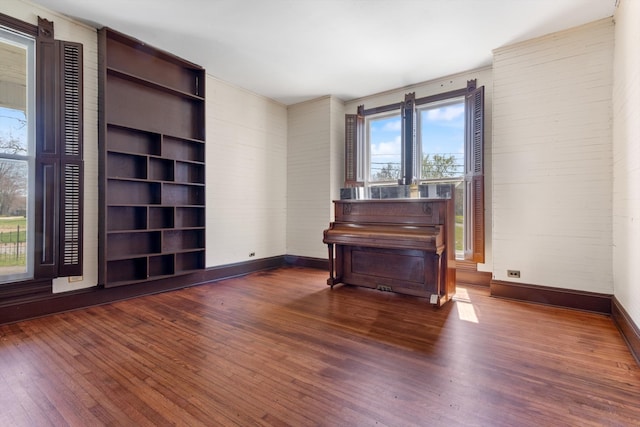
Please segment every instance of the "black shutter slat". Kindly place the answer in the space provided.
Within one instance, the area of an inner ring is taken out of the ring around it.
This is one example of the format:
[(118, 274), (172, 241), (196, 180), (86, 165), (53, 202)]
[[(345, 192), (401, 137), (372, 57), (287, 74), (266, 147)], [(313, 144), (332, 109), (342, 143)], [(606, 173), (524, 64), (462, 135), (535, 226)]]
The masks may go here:
[(356, 176), (357, 170), (356, 157), (357, 159), (357, 151), (355, 142), (357, 139), (357, 114), (346, 114), (345, 117), (345, 186), (348, 186), (348, 184), (357, 180)]
[(61, 163), (60, 200), (60, 260), (58, 268), (59, 276), (82, 276), (82, 243), (83, 231), (82, 224), (83, 206), (82, 202), (83, 178), (82, 143), (82, 45), (77, 43), (59, 41), (59, 52), (62, 61), (60, 67), (62, 86), (60, 108), (62, 115), (62, 122), (60, 139)]
[(66, 156), (81, 156), (82, 120), (82, 82), (81, 75), (82, 67), (81, 44), (66, 42), (61, 42), (61, 53), (63, 61), (62, 65), (63, 95), (62, 107), (63, 115), (63, 154)]
[(359, 166), (359, 152), (362, 148), (361, 141), (363, 137), (364, 127), (364, 116), (359, 112), (364, 108), (360, 105), (358, 114), (345, 114), (345, 180), (344, 187), (355, 187), (363, 185), (362, 172)]
[(82, 275), (82, 174), (82, 164), (78, 162), (76, 163), (68, 162), (64, 164), (62, 173), (61, 216), (62, 226), (60, 240), (61, 253), (59, 271), (60, 276), (77, 276)]

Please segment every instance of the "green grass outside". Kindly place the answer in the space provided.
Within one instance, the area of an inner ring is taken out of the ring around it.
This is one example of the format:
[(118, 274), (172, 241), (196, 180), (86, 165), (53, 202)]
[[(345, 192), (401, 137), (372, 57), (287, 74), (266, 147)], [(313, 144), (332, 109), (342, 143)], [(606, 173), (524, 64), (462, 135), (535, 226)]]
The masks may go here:
[[(26, 242), (26, 217), (0, 217), (0, 244), (16, 244), (16, 239), (20, 242)], [(16, 256), (15, 253), (0, 254), (0, 267), (5, 267), (22, 266), (26, 265), (26, 255), (23, 254)], [(20, 230), (18, 234), (18, 229)]]
[(24, 255), (20, 255), (16, 258), (15, 256), (7, 255), (0, 255), (0, 268), (2, 267), (6, 267), (25, 266), (26, 264), (26, 256)]
[(16, 232), (19, 226), (21, 233), (26, 230), (26, 218), (21, 216), (10, 217), (0, 217), (0, 232)]
[(26, 229), (26, 218), (22, 216), (17, 216), (15, 217), (0, 217), (0, 231), (10, 230), (8, 229), (15, 230), (19, 226), (21, 230)]
[(461, 215), (456, 215), (455, 220), (455, 247), (456, 251), (462, 251), (463, 249), (463, 216)]

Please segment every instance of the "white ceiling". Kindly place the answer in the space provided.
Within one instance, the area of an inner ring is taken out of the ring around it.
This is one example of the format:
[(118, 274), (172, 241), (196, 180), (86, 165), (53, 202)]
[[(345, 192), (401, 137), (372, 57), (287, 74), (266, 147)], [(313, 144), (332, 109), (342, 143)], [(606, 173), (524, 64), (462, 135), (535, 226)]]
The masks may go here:
[(614, 15), (616, 0), (33, 0), (38, 4), (79, 19), (97, 27), (107, 26), (203, 66), (213, 76), (288, 105), (308, 99), (330, 94), (346, 101), (383, 91), (402, 87), (492, 64), (492, 49)]

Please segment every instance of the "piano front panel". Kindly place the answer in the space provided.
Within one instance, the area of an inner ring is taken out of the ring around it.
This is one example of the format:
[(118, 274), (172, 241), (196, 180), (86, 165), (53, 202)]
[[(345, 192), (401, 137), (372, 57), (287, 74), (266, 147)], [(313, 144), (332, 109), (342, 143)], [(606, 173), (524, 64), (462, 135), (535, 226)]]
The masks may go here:
[(343, 278), (344, 283), (367, 287), (382, 290), (414, 295), (428, 298), (432, 293), (437, 293), (437, 284), (438, 276), (437, 271), (438, 255), (431, 252), (415, 250), (408, 250), (386, 249), (351, 246), (345, 246), (343, 250), (344, 263)]

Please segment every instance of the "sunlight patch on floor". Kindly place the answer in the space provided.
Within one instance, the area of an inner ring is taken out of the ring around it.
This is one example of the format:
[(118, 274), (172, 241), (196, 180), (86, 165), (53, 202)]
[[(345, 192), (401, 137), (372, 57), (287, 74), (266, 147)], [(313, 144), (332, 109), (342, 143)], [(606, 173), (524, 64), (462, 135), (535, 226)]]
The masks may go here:
[(453, 299), (456, 303), (455, 305), (458, 312), (458, 316), (460, 320), (466, 321), (474, 323), (479, 323), (479, 321), (474, 307), (472, 303), (469, 295), (467, 289), (459, 287), (456, 289), (456, 293)]

